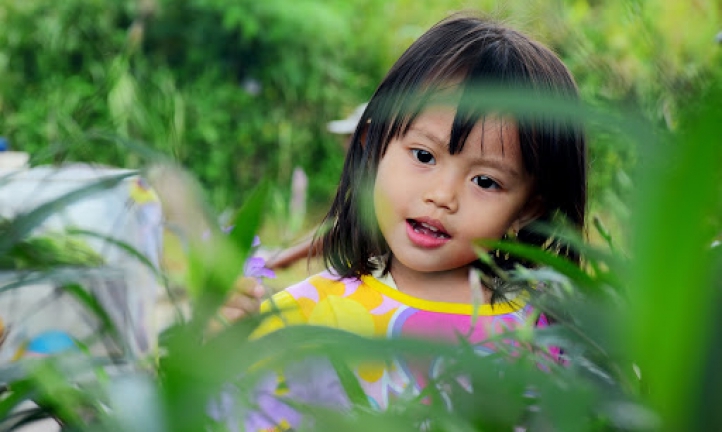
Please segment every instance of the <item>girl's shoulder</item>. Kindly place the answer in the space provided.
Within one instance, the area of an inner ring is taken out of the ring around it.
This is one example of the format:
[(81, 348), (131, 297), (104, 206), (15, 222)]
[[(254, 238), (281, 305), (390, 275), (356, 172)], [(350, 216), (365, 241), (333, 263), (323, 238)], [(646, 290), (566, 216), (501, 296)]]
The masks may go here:
[(275, 294), (261, 305), (261, 313), (267, 315), (258, 334), (263, 335), (289, 325), (312, 324), (338, 328), (347, 328), (346, 322), (349, 318), (348, 314), (349, 310), (355, 311), (364, 310), (369, 307), (367, 299), (363, 296), (356, 295), (359, 288), (363, 286), (360, 280), (356, 278), (341, 278), (331, 272), (324, 271), (293, 285)]
[(290, 296), (296, 299), (303, 298), (318, 299), (319, 296), (336, 295), (342, 295), (358, 287), (362, 282), (357, 278), (343, 278), (330, 271), (326, 270), (309, 277), (302, 281), (288, 287), (275, 295), (279, 295), (283, 292), (285, 296)]
[(290, 325), (307, 324), (317, 306), (331, 294), (346, 292), (348, 284), (358, 283), (358, 279), (342, 279), (328, 271), (324, 271), (275, 293), (260, 305), (260, 312), (264, 317), (254, 336), (259, 337)]

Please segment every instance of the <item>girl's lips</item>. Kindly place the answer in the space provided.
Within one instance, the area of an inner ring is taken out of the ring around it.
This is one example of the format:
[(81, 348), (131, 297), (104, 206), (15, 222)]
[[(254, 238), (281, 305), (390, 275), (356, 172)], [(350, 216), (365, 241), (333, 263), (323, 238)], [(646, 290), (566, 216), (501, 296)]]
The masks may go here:
[(422, 248), (432, 249), (440, 247), (447, 243), (451, 238), (448, 233), (444, 230), (443, 226), (440, 222), (428, 219), (408, 219), (406, 222), (406, 230), (410, 241), (415, 245)]

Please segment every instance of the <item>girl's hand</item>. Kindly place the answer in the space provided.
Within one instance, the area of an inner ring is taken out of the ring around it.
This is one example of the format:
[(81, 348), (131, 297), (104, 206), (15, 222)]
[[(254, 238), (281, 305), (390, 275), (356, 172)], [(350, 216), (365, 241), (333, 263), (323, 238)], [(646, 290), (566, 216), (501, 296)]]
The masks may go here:
[(252, 314), (258, 313), (262, 299), (266, 292), (265, 288), (256, 278), (241, 276), (236, 280), (232, 295), (220, 311), (221, 315), (227, 322), (232, 323)]

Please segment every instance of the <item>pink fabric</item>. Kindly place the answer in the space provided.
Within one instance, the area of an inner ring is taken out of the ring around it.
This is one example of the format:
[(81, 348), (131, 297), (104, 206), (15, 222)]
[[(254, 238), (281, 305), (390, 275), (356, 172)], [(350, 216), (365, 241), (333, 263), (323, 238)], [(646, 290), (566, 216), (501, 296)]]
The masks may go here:
[[(362, 279), (339, 279), (327, 271), (291, 287), (277, 295), (277, 303), (294, 311), (286, 310), (287, 318), (283, 322), (295, 325), (303, 324), (320, 325), (343, 329), (368, 337), (390, 338), (409, 337), (455, 342), (461, 337), (474, 344), (479, 355), (486, 355), (495, 351), (495, 345), (487, 339), (522, 326), (533, 315), (531, 306), (520, 303), (513, 305), (501, 305), (476, 311), (475, 317), (471, 305), (451, 305), (447, 303), (431, 302), (407, 296), (369, 276)], [(418, 394), (431, 378), (437, 377), (444, 367), (439, 359), (414, 360), (413, 364), (405, 359), (397, 359), (390, 363), (364, 364), (353, 369), (372, 406), (384, 410), (392, 400), (402, 394)], [(537, 321), (536, 326), (548, 326), (546, 318), (542, 317)], [(558, 352), (552, 352), (553, 359), (558, 357)], [(459, 311), (467, 309), (467, 314)], [(316, 397), (325, 399), (322, 394)]]

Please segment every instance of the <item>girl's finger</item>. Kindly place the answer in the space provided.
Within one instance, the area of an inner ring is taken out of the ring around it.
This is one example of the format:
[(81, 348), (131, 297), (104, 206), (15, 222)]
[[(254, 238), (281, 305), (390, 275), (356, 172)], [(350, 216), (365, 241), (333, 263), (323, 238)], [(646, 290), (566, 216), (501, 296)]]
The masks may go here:
[(237, 278), (234, 284), (234, 291), (238, 293), (246, 293), (251, 292), (258, 283), (257, 279), (250, 277), (242, 276)]
[(256, 281), (256, 283), (253, 287), (250, 292), (250, 295), (254, 298), (258, 300), (262, 299), (265, 295), (266, 294), (266, 290), (264, 286), (260, 282)]
[(228, 301), (224, 307), (239, 309), (243, 310), (247, 312), (257, 312), (260, 306), (260, 300), (245, 293), (243, 294), (236, 294)]

